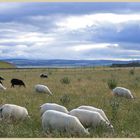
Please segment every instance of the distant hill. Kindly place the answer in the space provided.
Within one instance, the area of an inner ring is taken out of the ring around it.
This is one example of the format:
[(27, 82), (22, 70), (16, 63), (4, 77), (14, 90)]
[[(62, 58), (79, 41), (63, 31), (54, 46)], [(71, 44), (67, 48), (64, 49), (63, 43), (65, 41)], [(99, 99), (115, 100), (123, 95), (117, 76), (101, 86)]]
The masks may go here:
[(16, 66), (15, 65), (8, 62), (2, 61), (0, 61), (0, 69), (3, 68), (16, 68)]
[(132, 61), (134, 62), (130, 62), (125, 64), (118, 64), (120, 63), (116, 64), (112, 64), (111, 67), (140, 67), (140, 61)]
[(14, 65), (19, 68), (29, 68), (48, 67), (58, 68), (67, 67), (84, 67), (101, 66), (112, 66), (112, 64), (127, 64), (131, 62), (132, 61), (122, 61), (106, 60), (65, 60), (61, 59), (45, 60), (37, 60), (21, 59), (7, 59), (3, 60), (6, 61)]

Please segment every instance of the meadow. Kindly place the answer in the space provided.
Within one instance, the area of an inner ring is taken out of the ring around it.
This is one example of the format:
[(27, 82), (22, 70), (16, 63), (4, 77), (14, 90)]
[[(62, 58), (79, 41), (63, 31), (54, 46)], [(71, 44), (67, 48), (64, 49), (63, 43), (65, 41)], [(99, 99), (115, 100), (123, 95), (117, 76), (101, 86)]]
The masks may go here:
[[(3, 86), (7, 87), (6, 91), (0, 91), (0, 104), (10, 103), (19, 105), (27, 108), (31, 119), (23, 122), (15, 123), (0, 122), (0, 137), (16, 138), (21, 137), (27, 138), (31, 137), (33, 138), (46, 137), (44, 138), (50, 137), (54, 138), (63, 137), (72, 137), (67, 134), (60, 134), (57, 132), (46, 134), (42, 131), (40, 115), (39, 109), (40, 105), (44, 103), (51, 102), (57, 103), (65, 106), (69, 110), (77, 107), (81, 105), (89, 105), (101, 108), (104, 110), (108, 118), (114, 126), (114, 134), (101, 128), (94, 129), (90, 129), (90, 136), (88, 136), (92, 138), (101, 137), (120, 137), (140, 137), (140, 128), (139, 130), (140, 122), (140, 68), (135, 68), (133, 71), (132, 68), (121, 68), (99, 67), (81, 68), (57, 69), (52, 68), (32, 69), (0, 69), (0, 76), (4, 77)], [(114, 97), (108, 85), (108, 81), (113, 79), (117, 82), (117, 86), (121, 86), (130, 89), (135, 98), (134, 100), (126, 99), (122, 97)], [(52, 92), (54, 96), (50, 96), (46, 94), (39, 94), (35, 92), (34, 87), (37, 84), (42, 84), (47, 85)], [(15, 88), (11, 88), (10, 79), (15, 78), (22, 79), (25, 83), (27, 88), (15, 86)], [(48, 79), (43, 79), (38, 76), (42, 73), (48, 73)]]

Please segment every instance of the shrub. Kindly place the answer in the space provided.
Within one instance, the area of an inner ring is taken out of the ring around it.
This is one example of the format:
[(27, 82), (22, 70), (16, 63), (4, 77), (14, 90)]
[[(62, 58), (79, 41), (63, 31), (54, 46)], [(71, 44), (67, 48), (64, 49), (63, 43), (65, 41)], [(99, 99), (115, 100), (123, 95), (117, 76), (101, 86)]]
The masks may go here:
[(70, 79), (67, 77), (65, 77), (60, 80), (62, 84), (69, 84), (70, 83)]
[(140, 77), (138, 76), (139, 77), (135, 77), (135, 81), (140, 82)]
[(107, 83), (109, 88), (112, 90), (113, 89), (117, 86), (117, 80), (114, 78), (110, 78), (112, 79), (108, 79)]
[(130, 75), (134, 75), (135, 74), (135, 70), (133, 69), (132, 68), (129, 72)]
[(77, 81), (79, 82), (83, 79), (80, 78), (78, 78)]
[(66, 94), (64, 94), (60, 99), (61, 103), (66, 106), (70, 103), (70, 97)]
[(50, 75), (52, 75), (52, 71), (49, 70), (48, 73)]

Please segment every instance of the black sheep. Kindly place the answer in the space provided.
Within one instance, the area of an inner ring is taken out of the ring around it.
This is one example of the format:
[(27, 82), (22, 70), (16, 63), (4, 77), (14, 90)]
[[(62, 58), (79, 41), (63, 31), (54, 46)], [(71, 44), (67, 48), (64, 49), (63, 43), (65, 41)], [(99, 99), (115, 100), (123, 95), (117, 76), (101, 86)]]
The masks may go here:
[(0, 76), (0, 81), (3, 80), (5, 79)]
[(11, 82), (11, 87), (14, 87), (14, 85), (24, 86), (25, 88), (25, 85), (23, 81), (18, 79), (12, 79)]
[(40, 77), (43, 78), (48, 78), (48, 75), (46, 74), (41, 74)]

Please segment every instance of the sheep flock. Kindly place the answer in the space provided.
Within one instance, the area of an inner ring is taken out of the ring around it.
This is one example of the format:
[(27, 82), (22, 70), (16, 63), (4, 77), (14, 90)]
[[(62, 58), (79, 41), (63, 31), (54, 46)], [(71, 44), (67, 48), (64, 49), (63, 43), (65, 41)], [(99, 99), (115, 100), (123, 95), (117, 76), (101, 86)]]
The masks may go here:
[[(38, 108), (38, 113), (40, 116), (40, 120), (41, 128), (44, 133), (48, 134), (54, 131), (57, 131), (61, 133), (67, 133), (73, 136), (81, 136), (88, 137), (90, 134), (89, 130), (92, 128), (96, 129), (99, 126), (104, 126), (106, 130), (112, 133), (115, 131), (115, 127), (114, 129), (112, 122), (108, 118), (104, 110), (100, 108), (94, 107), (96, 106), (82, 105), (76, 106), (76, 107), (69, 110), (66, 107), (56, 103), (50, 102), (45, 102), (47, 103), (42, 103)], [(34, 117), (29, 115), (33, 113), (26, 108), (25, 107), (14, 104), (7, 103), (5, 104), (0, 105), (0, 121), (5, 121), (9, 123), (19, 122), (28, 119), (30, 120)], [(117, 96), (129, 99), (134, 99), (134, 97), (130, 90), (126, 88), (122, 87), (115, 87), (111, 92), (113, 96)], [(53, 89), (50, 90), (48, 86), (40, 83), (36, 83), (32, 89), (35, 93), (41, 96), (41, 95), (46, 94), (49, 96), (55, 96), (55, 93), (52, 93)], [(16, 88), (16, 86), (22, 87), (24, 88), (28, 88), (23, 80), (14, 78), (10, 80), (11, 84), (11, 88)], [(4, 78), (0, 77), (0, 92), (4, 92), (9, 89), (2, 83), (2, 80), (6, 80)], [(44, 78), (42, 79), (48, 78), (48, 74), (40, 74), (40, 78)]]

